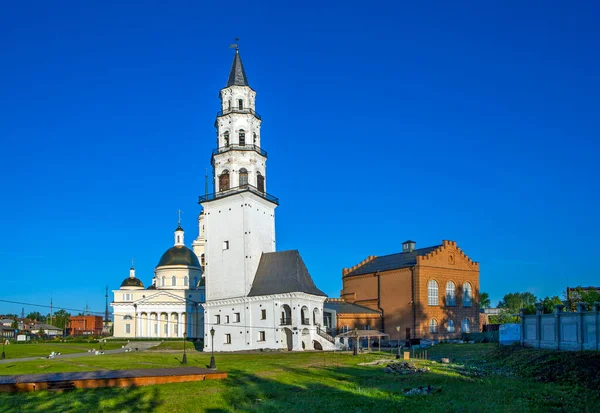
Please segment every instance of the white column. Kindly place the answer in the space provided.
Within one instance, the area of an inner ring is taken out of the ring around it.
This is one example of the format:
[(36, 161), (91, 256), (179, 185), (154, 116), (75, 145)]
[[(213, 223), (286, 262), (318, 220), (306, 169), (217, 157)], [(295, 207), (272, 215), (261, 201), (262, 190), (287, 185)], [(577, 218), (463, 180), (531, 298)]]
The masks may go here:
[(178, 325), (179, 323), (178, 332), (178, 337), (183, 337), (184, 328), (183, 313), (183, 312), (178, 314), (178, 318), (179, 320)]
[(147, 337), (151, 337), (151, 314), (152, 313), (148, 312), (146, 318), (147, 316), (147, 330), (146, 335)]
[(135, 336), (137, 337), (141, 336), (141, 326), (142, 326), (139, 312), (136, 312), (135, 316), (136, 318), (136, 325)]

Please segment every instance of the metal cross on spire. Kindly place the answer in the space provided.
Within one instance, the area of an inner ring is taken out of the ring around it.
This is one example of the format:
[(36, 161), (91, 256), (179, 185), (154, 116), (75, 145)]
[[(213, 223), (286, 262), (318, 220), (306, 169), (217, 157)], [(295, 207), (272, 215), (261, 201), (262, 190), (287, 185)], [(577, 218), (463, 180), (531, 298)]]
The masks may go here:
[(183, 213), (179, 208), (178, 211), (178, 224), (180, 227), (181, 219), (181, 214)]

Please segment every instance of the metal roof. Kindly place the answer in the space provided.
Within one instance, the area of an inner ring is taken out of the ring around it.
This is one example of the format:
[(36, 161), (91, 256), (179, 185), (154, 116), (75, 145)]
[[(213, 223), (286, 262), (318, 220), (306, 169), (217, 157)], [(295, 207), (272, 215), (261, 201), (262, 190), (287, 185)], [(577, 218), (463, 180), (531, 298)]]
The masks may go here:
[(295, 292), (302, 292), (314, 295), (325, 296), (327, 295), (316, 287), (298, 251), (296, 250), (267, 253), (263, 253), (261, 257), (254, 281), (248, 296), (259, 296)]
[(416, 256), (424, 256), (440, 247), (440, 245), (417, 249), (410, 252), (404, 252), (383, 256), (377, 257), (366, 264), (345, 275), (348, 276), (353, 276), (374, 273), (378, 271), (384, 271), (408, 267), (416, 265)]
[(236, 51), (233, 62), (230, 72), (226, 87), (229, 87), (234, 85), (239, 86), (249, 86), (246, 74), (237, 48)]
[(329, 309), (341, 314), (380, 314), (380, 312), (363, 306), (351, 303), (340, 301), (326, 301), (324, 304), (324, 308)]

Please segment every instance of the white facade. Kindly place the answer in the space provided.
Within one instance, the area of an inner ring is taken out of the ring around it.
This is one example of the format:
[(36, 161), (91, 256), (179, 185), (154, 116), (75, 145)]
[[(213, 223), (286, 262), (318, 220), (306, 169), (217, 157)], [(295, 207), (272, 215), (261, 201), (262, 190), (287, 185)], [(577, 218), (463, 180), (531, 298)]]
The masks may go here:
[[(194, 245), (195, 251), (205, 253), (205, 267), (206, 291), (204, 339), (205, 351), (213, 351), (234, 351), (254, 349), (283, 349), (292, 350), (315, 349), (330, 349), (334, 346), (317, 332), (323, 320), (323, 304), (325, 296), (290, 290), (283, 293), (249, 296), (263, 253), (274, 253), (276, 249), (275, 234), (275, 210), (279, 201), (266, 193), (266, 153), (261, 147), (261, 118), (256, 112), (256, 93), (248, 84), (237, 49), (227, 86), (220, 92), (221, 106), (215, 125), (217, 132), (216, 148), (213, 152), (212, 160), (215, 194), (201, 198), (203, 212), (198, 219), (201, 233)], [(214, 330), (214, 337), (209, 333)]]
[(184, 333), (188, 338), (202, 338), (204, 333), (204, 314), (201, 305), (205, 300), (205, 291), (202, 281), (202, 272), (196, 256), (184, 244), (184, 231), (178, 226), (174, 233), (174, 246), (165, 252), (155, 270), (151, 285), (146, 289), (141, 281), (136, 277), (134, 268), (130, 268), (130, 274), (118, 290), (113, 290), (114, 299), (111, 305), (113, 309), (114, 325), (113, 336), (123, 338), (147, 338), (154, 339), (184, 337)]

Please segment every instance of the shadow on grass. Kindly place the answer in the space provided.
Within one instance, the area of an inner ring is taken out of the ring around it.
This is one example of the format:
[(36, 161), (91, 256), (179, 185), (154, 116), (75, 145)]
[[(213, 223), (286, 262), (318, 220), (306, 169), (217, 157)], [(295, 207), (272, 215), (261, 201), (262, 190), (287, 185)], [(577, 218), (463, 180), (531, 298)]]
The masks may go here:
[(45, 391), (15, 394), (3, 396), (0, 406), (0, 413), (27, 412), (55, 412), (70, 413), (95, 411), (140, 413), (153, 412), (162, 404), (158, 394), (158, 389), (155, 387), (149, 391), (140, 387), (132, 387), (128, 388), (116, 388), (84, 389), (65, 392), (49, 392)]

